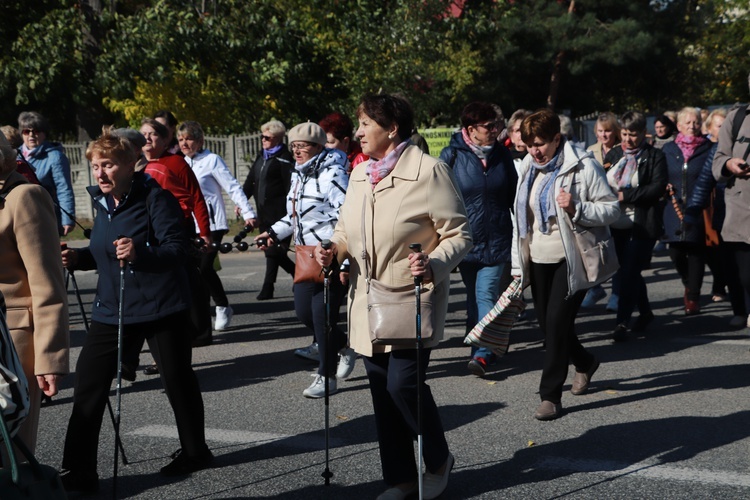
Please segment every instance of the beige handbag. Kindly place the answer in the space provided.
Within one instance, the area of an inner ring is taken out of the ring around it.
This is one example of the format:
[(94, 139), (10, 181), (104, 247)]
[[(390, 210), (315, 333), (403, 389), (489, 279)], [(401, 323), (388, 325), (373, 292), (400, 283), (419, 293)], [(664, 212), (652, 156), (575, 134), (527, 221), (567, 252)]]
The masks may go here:
[[(365, 263), (369, 329), (371, 342), (375, 344), (390, 345), (407, 345), (416, 343), (416, 287), (412, 286), (392, 287), (370, 277), (370, 258), (367, 250), (365, 230), (365, 219), (366, 197), (363, 203), (361, 232), (363, 247), (362, 257)], [(420, 286), (421, 311), (421, 340), (430, 340), (433, 335), (433, 303), (434, 287), (433, 283)]]

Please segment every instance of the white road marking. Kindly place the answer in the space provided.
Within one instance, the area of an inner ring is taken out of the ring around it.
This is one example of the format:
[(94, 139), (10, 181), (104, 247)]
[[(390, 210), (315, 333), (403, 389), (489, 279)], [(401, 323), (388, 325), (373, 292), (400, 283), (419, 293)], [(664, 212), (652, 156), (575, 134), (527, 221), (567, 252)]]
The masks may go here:
[(705, 484), (717, 484), (729, 486), (735, 486), (750, 487), (750, 474), (722, 471), (715, 471), (691, 468), (682, 468), (660, 464), (656, 462), (651, 463), (644, 461), (633, 464), (618, 462), (598, 460), (576, 460), (559, 457), (550, 457), (539, 463), (539, 467), (545, 469), (565, 470), (577, 472), (598, 473), (610, 476), (624, 476), (628, 475), (660, 480), (667, 480), (693, 482)]
[[(310, 450), (324, 449), (325, 442), (322, 428), (319, 436), (307, 435), (303, 436), (295, 435), (286, 435), (248, 431), (243, 431), (220, 429), (207, 429), (205, 431), (207, 441), (254, 446), (259, 446), (277, 442), (286, 447)], [(150, 425), (131, 431), (128, 435), (149, 437), (179, 439), (176, 426), (158, 425)], [(342, 446), (341, 441), (330, 437), (330, 447)]]

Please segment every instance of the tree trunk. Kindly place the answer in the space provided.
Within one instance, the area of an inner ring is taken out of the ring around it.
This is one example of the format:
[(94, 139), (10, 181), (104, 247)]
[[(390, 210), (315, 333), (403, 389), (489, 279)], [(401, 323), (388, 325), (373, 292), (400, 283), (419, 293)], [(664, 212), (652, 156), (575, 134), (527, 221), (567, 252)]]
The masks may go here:
[[(549, 90), (547, 100), (547, 106), (552, 109), (556, 108), (564, 61), (566, 53), (564, 50), (560, 50), (557, 54), (555, 58), (550, 79)], [(575, 0), (571, 0), (571, 1), (568, 7), (568, 16), (572, 16), (575, 9)]]

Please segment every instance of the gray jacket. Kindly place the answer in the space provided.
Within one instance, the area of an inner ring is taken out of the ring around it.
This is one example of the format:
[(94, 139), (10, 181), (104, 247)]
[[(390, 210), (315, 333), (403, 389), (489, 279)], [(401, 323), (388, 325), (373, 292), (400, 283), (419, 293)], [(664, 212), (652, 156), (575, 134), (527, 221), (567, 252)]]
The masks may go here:
[[(750, 140), (750, 106), (746, 107), (740, 107), (730, 112), (720, 130), (717, 150), (713, 160), (712, 169), (714, 177), (720, 182), (726, 182), (725, 196), (726, 216), (721, 232), (722, 239), (727, 242), (738, 242), (750, 244), (750, 226), (747, 222), (750, 211), (750, 178), (740, 178), (733, 175), (724, 168), (728, 160), (732, 158), (742, 158), (750, 146), (747, 141)], [(736, 113), (746, 113), (745, 118), (736, 137), (733, 136), (732, 126)]]
[[(560, 173), (555, 180), (554, 190), (558, 193), (561, 188), (570, 193), (576, 205), (576, 212), (572, 219), (573, 224), (591, 227), (606, 226), (616, 221), (620, 215), (619, 201), (608, 184), (603, 168), (594, 158), (592, 153), (578, 148), (566, 141), (564, 145), (564, 158)], [(574, 237), (572, 228), (565, 221), (558, 224), (563, 244), (568, 271), (568, 297), (579, 291), (590, 287)], [(520, 240), (517, 225), (514, 224), (512, 255), (512, 274), (516, 276), (521, 275), (524, 286), (529, 285), (530, 251), (528, 238)], [(520, 190), (526, 173), (531, 167), (531, 156), (527, 155), (524, 159), (519, 173), (518, 188)], [(557, 205), (557, 213), (562, 214), (564, 210)]]

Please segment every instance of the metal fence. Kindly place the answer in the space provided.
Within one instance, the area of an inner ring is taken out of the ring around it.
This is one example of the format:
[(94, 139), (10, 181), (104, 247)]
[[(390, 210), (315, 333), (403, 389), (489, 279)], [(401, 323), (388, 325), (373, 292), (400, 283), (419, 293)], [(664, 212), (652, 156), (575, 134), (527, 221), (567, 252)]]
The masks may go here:
[[(231, 172), (239, 182), (243, 183), (247, 176), (251, 166), (261, 149), (260, 133), (255, 134), (205, 137), (205, 147), (223, 158)], [(70, 162), (71, 172), (76, 208), (76, 217), (81, 220), (93, 220), (94, 212), (92, 200), (85, 188), (95, 183), (91, 172), (90, 165), (85, 156), (87, 143), (68, 143), (63, 145), (66, 155)], [(234, 204), (224, 192), (225, 202), (229, 208)]]
[[(242, 184), (248, 176), (251, 167), (262, 148), (261, 144), (260, 133), (253, 134), (222, 136), (205, 136), (205, 147), (211, 151), (221, 156), (236, 179)], [(68, 143), (63, 145), (66, 155), (69, 159), (76, 206), (76, 217), (81, 220), (93, 220), (94, 212), (92, 200), (85, 188), (95, 183), (85, 153), (88, 143)], [(419, 131), (430, 143), (431, 154), (438, 156), (442, 148), (446, 146), (449, 140), (451, 129), (428, 129)], [(227, 207), (233, 207), (233, 203), (226, 193), (224, 193), (225, 202)]]

